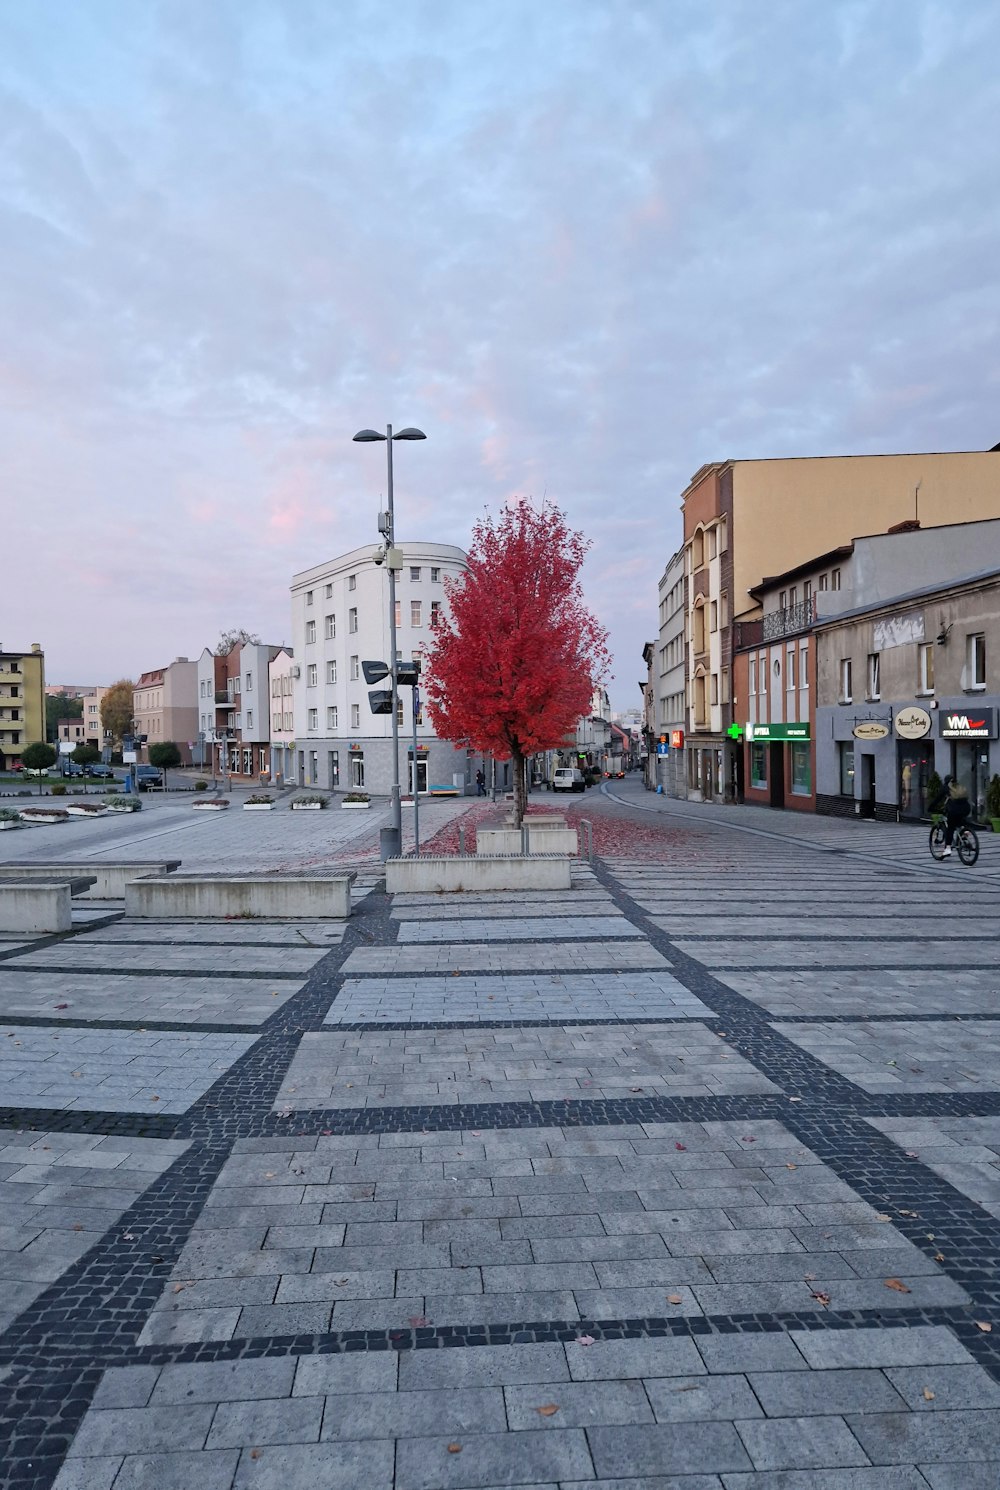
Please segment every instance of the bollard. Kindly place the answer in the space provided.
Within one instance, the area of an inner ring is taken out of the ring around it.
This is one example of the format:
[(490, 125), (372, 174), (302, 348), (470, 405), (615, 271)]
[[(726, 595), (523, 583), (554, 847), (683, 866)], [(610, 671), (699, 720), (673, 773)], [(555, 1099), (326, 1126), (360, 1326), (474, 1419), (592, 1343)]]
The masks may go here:
[(465, 836), (465, 830), (464, 826), (460, 825), (458, 830), (459, 852), (460, 857), (466, 857)]
[(591, 820), (584, 819), (580, 819), (580, 826), (585, 827), (587, 831), (586, 835), (587, 841), (586, 857), (588, 862), (592, 862), (593, 858), (593, 833)]

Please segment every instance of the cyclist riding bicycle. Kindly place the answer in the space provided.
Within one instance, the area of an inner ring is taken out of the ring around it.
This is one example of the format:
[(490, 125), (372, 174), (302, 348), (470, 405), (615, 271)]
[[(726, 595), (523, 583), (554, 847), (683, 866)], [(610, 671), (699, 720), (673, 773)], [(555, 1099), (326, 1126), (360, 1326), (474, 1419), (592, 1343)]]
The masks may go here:
[(971, 807), (966, 789), (951, 776), (947, 776), (944, 781), (941, 794), (930, 805), (931, 813), (944, 813), (945, 822), (944, 831), (945, 847), (941, 857), (952, 856), (952, 844), (955, 831), (967, 821), (971, 814)]

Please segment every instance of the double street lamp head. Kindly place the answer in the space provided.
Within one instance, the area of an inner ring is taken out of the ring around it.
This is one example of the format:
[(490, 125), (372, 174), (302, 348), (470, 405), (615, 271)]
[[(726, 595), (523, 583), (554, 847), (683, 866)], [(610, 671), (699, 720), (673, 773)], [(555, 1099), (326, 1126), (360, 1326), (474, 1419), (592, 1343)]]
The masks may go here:
[[(427, 438), (425, 433), (414, 427), (408, 427), (393, 434), (391, 438), (395, 440), (422, 440)], [(385, 441), (388, 436), (371, 429), (363, 429), (353, 436), (353, 442), (362, 442)]]

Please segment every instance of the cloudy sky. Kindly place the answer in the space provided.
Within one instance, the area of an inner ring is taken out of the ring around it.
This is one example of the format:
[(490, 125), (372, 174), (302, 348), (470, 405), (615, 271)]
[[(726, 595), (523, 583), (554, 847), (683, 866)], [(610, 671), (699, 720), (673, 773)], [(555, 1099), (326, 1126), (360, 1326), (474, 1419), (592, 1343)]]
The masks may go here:
[(988, 0), (308, 0), (0, 0), (0, 640), (11, 647), (43, 642), (50, 681), (107, 682), (211, 645), (222, 626), (244, 625), (277, 642), (289, 634), (287, 589), (292, 573), (374, 537), (385, 450), (350, 443), (358, 427), (419, 424), (428, 442), (396, 446), (398, 536), (465, 543), (473, 517), (514, 494), (553, 498), (594, 541), (585, 576), (588, 599), (613, 636), (616, 705), (637, 703), (642, 645), (656, 627), (656, 580), (679, 537), (678, 494), (702, 462), (726, 457), (988, 447), (1000, 439), (1000, 154), (1000, 7)]

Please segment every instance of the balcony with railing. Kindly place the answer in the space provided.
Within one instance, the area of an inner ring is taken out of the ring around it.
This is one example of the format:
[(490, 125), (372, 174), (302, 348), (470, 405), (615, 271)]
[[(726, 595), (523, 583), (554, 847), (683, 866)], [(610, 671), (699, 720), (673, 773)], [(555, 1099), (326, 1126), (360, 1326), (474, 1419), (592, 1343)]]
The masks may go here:
[(792, 606), (782, 608), (765, 614), (762, 621), (762, 640), (765, 642), (796, 634), (810, 628), (816, 620), (815, 598), (811, 598)]

